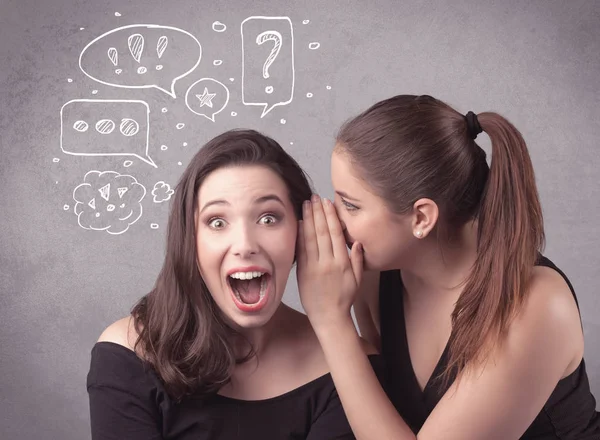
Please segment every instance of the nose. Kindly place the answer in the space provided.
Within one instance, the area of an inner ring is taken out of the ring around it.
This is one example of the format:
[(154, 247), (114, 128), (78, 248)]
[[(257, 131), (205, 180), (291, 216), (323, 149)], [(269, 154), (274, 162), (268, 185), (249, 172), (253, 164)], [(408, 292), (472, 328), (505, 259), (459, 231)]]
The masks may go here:
[(231, 245), (231, 250), (234, 255), (243, 258), (247, 258), (258, 253), (259, 248), (254, 231), (246, 225), (239, 225), (232, 236), (233, 241)]

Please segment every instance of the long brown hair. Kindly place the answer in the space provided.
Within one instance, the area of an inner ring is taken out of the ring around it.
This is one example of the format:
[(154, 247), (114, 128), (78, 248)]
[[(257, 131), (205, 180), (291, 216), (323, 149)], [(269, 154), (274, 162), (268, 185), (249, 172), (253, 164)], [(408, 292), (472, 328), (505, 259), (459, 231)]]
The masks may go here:
[(438, 238), (450, 240), (464, 223), (478, 219), (477, 260), (453, 310), (448, 363), (441, 375), (445, 384), (469, 366), (484, 361), (491, 346), (500, 341), (511, 319), (520, 308), (527, 293), (527, 285), (537, 258), (544, 245), (543, 219), (532, 164), (522, 135), (508, 120), (494, 112), (479, 113), (476, 117), (482, 129), (491, 139), (492, 155), (489, 168), (485, 153), (470, 136), (466, 118), (447, 104), (430, 96), (399, 95), (377, 103), (344, 125), (338, 135), (338, 145), (349, 157), (362, 176), (395, 213), (408, 213), (419, 198), (429, 198), (437, 204), (440, 212), (437, 229)]
[(296, 161), (274, 140), (253, 130), (231, 130), (216, 137), (203, 146), (193, 158), (178, 182), (172, 202), (168, 224), (165, 259), (153, 290), (143, 297), (133, 308), (131, 314), (134, 318), (135, 328), (139, 335), (134, 347), (160, 377), (169, 395), (177, 401), (189, 394), (206, 394), (215, 392), (229, 381), (234, 366), (251, 358), (254, 353), (250, 345), (246, 355), (241, 357), (235, 353), (233, 339), (239, 336), (225, 321), (220, 310), (214, 301), (198, 270), (197, 260), (195, 216), (198, 190), (206, 177), (219, 168), (244, 165), (263, 165), (277, 173), (287, 186), (290, 199), (297, 218), (301, 218), (302, 202), (310, 198), (312, 191), (308, 178)]

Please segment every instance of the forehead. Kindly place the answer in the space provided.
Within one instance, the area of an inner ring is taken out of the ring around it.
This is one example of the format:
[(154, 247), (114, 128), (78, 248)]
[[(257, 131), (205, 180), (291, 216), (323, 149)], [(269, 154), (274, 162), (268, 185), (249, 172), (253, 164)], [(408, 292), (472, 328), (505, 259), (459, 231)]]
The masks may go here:
[(335, 190), (343, 192), (354, 198), (359, 198), (377, 197), (364, 180), (360, 178), (358, 172), (351, 162), (347, 154), (337, 148), (332, 152), (331, 163), (331, 171), (332, 183)]
[(198, 191), (198, 197), (200, 201), (205, 201), (216, 198), (225, 199), (231, 201), (249, 199), (259, 197), (268, 192), (279, 196), (285, 202), (288, 198), (288, 190), (286, 185), (282, 178), (267, 166), (257, 165), (243, 165), (220, 168), (212, 172), (205, 178)]

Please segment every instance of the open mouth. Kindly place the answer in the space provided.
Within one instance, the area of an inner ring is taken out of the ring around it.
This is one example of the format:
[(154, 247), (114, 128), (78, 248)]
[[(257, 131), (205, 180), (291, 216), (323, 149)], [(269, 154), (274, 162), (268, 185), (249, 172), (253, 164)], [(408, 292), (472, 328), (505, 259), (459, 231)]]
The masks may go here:
[(261, 308), (266, 302), (268, 295), (271, 278), (271, 275), (265, 272), (255, 271), (250, 271), (246, 272), (233, 272), (226, 278), (231, 289), (236, 306), (244, 311), (255, 311)]

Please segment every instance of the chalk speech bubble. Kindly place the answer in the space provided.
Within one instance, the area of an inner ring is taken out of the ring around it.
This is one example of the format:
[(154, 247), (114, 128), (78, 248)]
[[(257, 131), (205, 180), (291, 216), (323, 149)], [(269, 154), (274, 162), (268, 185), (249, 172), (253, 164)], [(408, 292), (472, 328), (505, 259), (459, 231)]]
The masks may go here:
[(169, 184), (162, 181), (158, 181), (154, 186), (152, 192), (154, 203), (161, 203), (170, 200), (171, 196), (174, 194), (174, 190), (172, 190)]
[(194, 113), (205, 117), (215, 123), (215, 115), (221, 112), (227, 106), (229, 99), (229, 90), (224, 84), (212, 78), (202, 78), (191, 85), (186, 93), (185, 101), (188, 108)]
[(241, 25), (242, 49), (242, 103), (248, 105), (263, 106), (262, 118), (274, 108), (278, 106), (289, 104), (293, 99), (295, 80), (293, 31), (292, 21), (287, 17), (278, 17), (252, 16), (245, 19)]
[(82, 51), (79, 58), (79, 66), (83, 73), (95, 81), (110, 86), (124, 88), (156, 88), (175, 98), (175, 83), (192, 72), (199, 65), (202, 55), (201, 43), (189, 32), (174, 27), (146, 24), (136, 24), (117, 28), (106, 33), (91, 41)]
[(67, 154), (82, 156), (134, 156), (156, 168), (157, 166), (148, 154), (149, 136), (149, 108), (147, 102), (132, 100), (106, 100), (78, 99), (70, 101), (63, 105), (60, 112), (61, 120), (60, 145), (62, 151)]
[(142, 216), (142, 207), (141, 202), (146, 194), (146, 188), (130, 175), (122, 175), (113, 171), (106, 171), (102, 172), (94, 170), (85, 174), (84, 181), (73, 190), (73, 198), (76, 202), (74, 212), (78, 218), (78, 225), (84, 229), (104, 231), (116, 235), (123, 233)]

